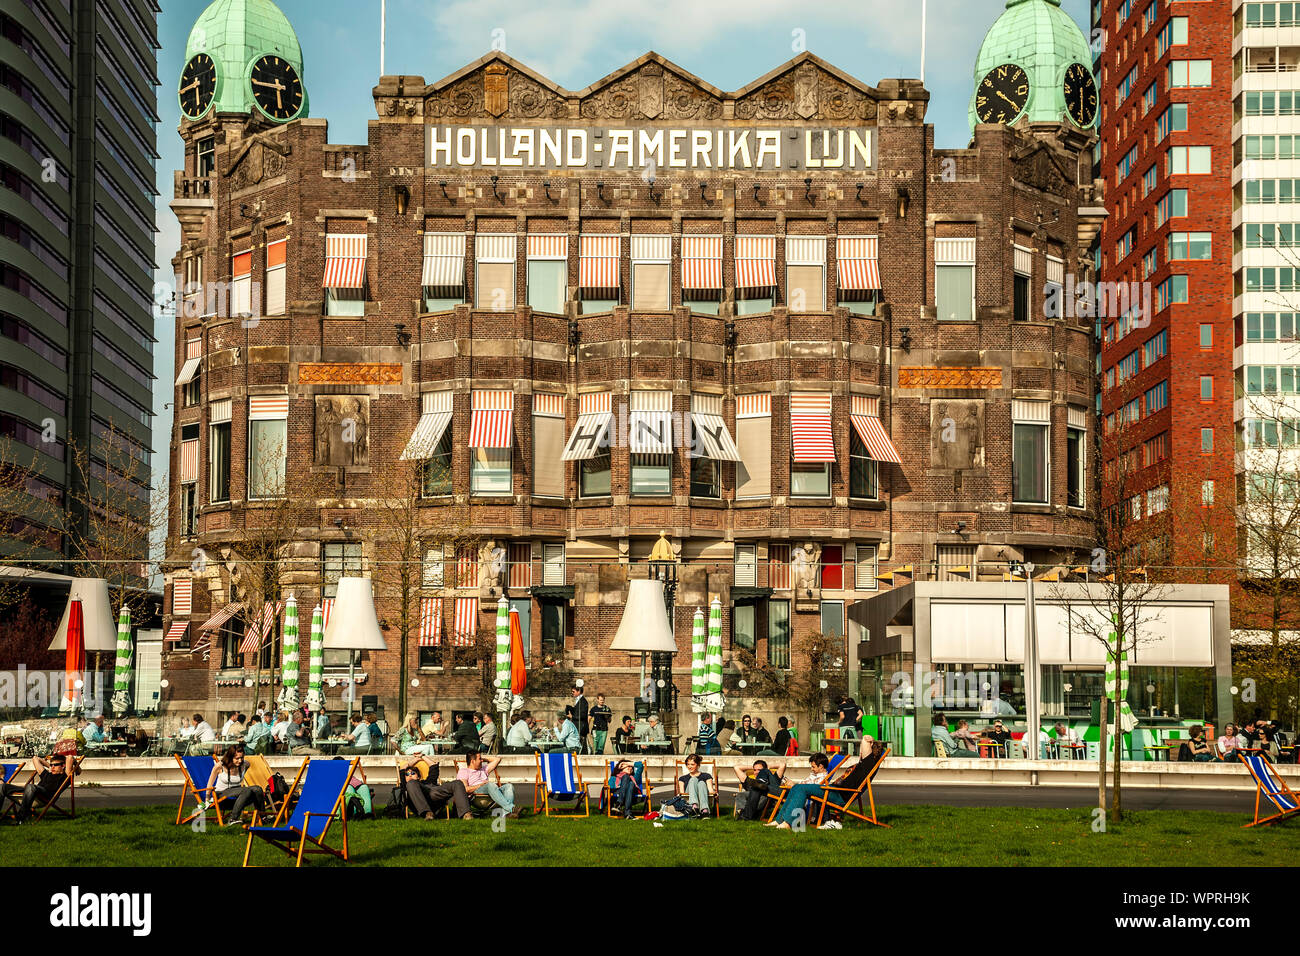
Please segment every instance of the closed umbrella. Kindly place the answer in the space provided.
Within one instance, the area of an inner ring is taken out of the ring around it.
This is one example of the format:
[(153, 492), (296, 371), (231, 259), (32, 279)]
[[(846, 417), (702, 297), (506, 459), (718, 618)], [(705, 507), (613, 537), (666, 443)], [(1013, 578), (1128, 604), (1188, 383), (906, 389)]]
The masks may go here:
[(1113, 649), (1118, 642), (1116, 633), (1111, 631), (1110, 636), (1111, 646), (1108, 650), (1107, 662), (1105, 670), (1105, 684), (1107, 697), (1113, 693), (1118, 669), (1120, 699), (1119, 706), (1119, 730), (1124, 733), (1131, 732), (1137, 725), (1137, 720), (1127, 700), (1129, 675), (1126, 651)]
[(287, 598), (283, 634), (283, 643), (282, 688), (279, 701), (281, 710), (291, 711), (299, 707), (299, 635), (298, 612), (295, 597), (291, 592)]
[(131, 638), (131, 613), (128, 605), (123, 604), (120, 610), (117, 635), (114, 692), (112, 699), (113, 712), (119, 717), (125, 715), (130, 706), (130, 685), (133, 654)]
[(85, 639), (82, 603), (80, 599), (73, 599), (68, 606), (65, 651), (65, 692), (60, 704), (60, 712), (73, 712), (81, 705), (81, 688), (77, 686), (80, 682), (85, 663)]
[(495, 694), (496, 709), (503, 714), (509, 714), (511, 699), (510, 611), (508, 600), (504, 596), (498, 600), (496, 622), (496, 650), (495, 661), (496, 665)]
[(691, 708), (693, 713), (705, 713), (704, 699), (706, 680), (707, 637), (705, 616), (702, 610), (697, 608), (694, 614), (692, 626), (692, 675)]
[(706, 662), (705, 709), (714, 714), (721, 714), (723, 710), (722, 681), (722, 613), (720, 600), (716, 598), (710, 603)]
[(510, 609), (510, 652), (511, 656), (510, 677), (510, 685), (512, 696), (512, 711), (522, 707), (523, 701), (521, 696), (527, 686), (527, 672), (521, 625), (518, 610)]
[(309, 676), (306, 704), (311, 712), (318, 713), (324, 709), (325, 702), (322, 690), (323, 672), (324, 625), (322, 608), (319, 604), (313, 609), (310, 629)]

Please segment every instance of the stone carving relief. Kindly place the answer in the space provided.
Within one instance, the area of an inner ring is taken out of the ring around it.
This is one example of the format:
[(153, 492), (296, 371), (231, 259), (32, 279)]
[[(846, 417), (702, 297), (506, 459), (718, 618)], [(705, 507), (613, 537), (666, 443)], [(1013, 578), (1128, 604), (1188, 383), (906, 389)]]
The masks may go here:
[(433, 117), (448, 117), (461, 118), (485, 113), (482, 74), (475, 73), (465, 77), (425, 100), (425, 115)]
[(511, 115), (529, 118), (547, 117), (562, 118), (569, 116), (567, 100), (522, 74), (512, 73), (509, 86)]
[(231, 190), (238, 190), (259, 184), (264, 181), (276, 178), (284, 173), (290, 148), (273, 139), (259, 136), (253, 138), (232, 164), (227, 173)]
[(1062, 194), (1069, 184), (1069, 180), (1059, 167), (1048, 150), (1040, 148), (1015, 162), (1013, 178), (1029, 186), (1055, 194)]
[(485, 593), (489, 588), (502, 589), (504, 585), (506, 562), (506, 550), (494, 539), (488, 539), (479, 550), (479, 587), (481, 593)]
[(803, 542), (793, 546), (791, 550), (791, 563), (792, 585), (796, 591), (818, 590), (820, 586), (818, 580), (821, 546), (814, 542)]
[(357, 467), (368, 465), (369, 396), (348, 395), (343, 396), (316, 396), (315, 464), (326, 466)]
[(841, 120), (875, 120), (877, 113), (877, 102), (812, 63), (806, 62), (737, 101), (735, 111), (736, 118), (759, 120), (784, 119), (810, 119), (816, 116)]
[(984, 407), (981, 401), (937, 401), (931, 403), (931, 467), (952, 470), (964, 470), (984, 467)]

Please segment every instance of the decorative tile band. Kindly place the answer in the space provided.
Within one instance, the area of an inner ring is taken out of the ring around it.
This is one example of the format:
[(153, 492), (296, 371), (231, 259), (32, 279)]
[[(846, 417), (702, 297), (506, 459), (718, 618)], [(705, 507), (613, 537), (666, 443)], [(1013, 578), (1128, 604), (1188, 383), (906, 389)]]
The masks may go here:
[(298, 384), (311, 385), (396, 385), (402, 383), (402, 364), (368, 363), (300, 363), (298, 370)]
[(898, 373), (898, 388), (937, 388), (982, 389), (1000, 388), (1002, 384), (1002, 369), (995, 367), (900, 367)]

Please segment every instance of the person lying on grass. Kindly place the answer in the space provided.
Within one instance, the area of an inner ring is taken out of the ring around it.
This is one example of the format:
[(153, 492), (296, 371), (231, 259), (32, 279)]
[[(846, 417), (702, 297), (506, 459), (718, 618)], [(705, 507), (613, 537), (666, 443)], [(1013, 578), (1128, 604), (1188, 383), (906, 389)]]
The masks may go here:
[(823, 784), (828, 774), (829, 760), (825, 754), (819, 752), (809, 756), (810, 772), (805, 780), (791, 787), (787, 794), (774, 820), (764, 824), (766, 826), (790, 830), (792, 822), (797, 818), (802, 818), (805, 802), (809, 796), (821, 793)]

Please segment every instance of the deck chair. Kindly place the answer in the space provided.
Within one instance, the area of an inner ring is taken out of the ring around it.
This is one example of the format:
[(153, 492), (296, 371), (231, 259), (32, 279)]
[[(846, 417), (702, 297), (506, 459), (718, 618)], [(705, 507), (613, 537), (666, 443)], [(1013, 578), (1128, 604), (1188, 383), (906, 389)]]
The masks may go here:
[[(1274, 767), (1262, 753), (1246, 753), (1238, 751), (1238, 756), (1255, 780), (1256, 786), (1255, 817), (1253, 823), (1245, 824), (1243, 829), (1263, 824), (1270, 824), (1279, 820), (1286, 819), (1300, 812), (1300, 799), (1287, 786)], [(1260, 810), (1261, 796), (1265, 797), (1279, 812), (1267, 817), (1260, 819)]]
[[(213, 795), (207, 784), (216, 761), (212, 756), (196, 755), (173, 755), (182, 774), (183, 785), (175, 824), (180, 825), (189, 823), (205, 811), (203, 806)], [(217, 816), (218, 826), (225, 826), (222, 814), (222, 804), (230, 802), (225, 798), (214, 801), (213, 808)], [(194, 807), (187, 817), (185, 813), (187, 798), (192, 795), (194, 799)]]
[[(613, 805), (613, 799), (614, 793), (612, 785), (614, 769), (619, 761), (608, 761), (606, 779), (602, 786), (598, 800), (598, 807), (604, 810), (606, 816), (612, 818), (616, 816)], [(645, 802), (647, 814), (651, 809), (651, 802), (652, 786), (647, 775), (647, 769), (642, 761), (635, 761), (642, 764), (640, 771), (633, 774), (638, 796)]]
[[(287, 814), (288, 800), (270, 826), (246, 825), (248, 840), (242, 866), (248, 867), (254, 838), (263, 840), (296, 858), (296, 866), (301, 866), (304, 854), (326, 854), (348, 861), (347, 821), (344, 794), (358, 761), (340, 761), (328, 759), (310, 759), (299, 771), (290, 790), (290, 798), (297, 792), (298, 798), (291, 815)], [(341, 850), (326, 846), (325, 840), (336, 815), (339, 819), (342, 831)], [(315, 848), (306, 850), (308, 842)]]
[[(33, 818), (32, 822), (39, 822), (48, 812), (53, 811), (60, 815), (75, 819), (75, 777), (79, 772), (84, 756), (73, 757), (73, 773), (64, 775), (55, 792), (46, 798), (38, 798), (32, 808), (40, 807), (39, 813)], [(0, 816), (16, 816), (21, 804), (21, 794), (10, 794), (9, 803)], [(68, 807), (64, 808), (59, 802), (64, 792), (68, 792)], [(16, 775), (23, 764), (16, 764), (8, 782), (16, 779)], [(39, 770), (34, 769), (29, 781), (36, 779), (39, 775)]]
[[(823, 786), (829, 786), (834, 784), (838, 778), (851, 771), (851, 765), (856, 762), (849, 759), (847, 754), (828, 755), (828, 770)], [(774, 820), (790, 788), (790, 784), (782, 784), (779, 792), (771, 794), (769, 799), (770, 807), (767, 817), (767, 822)], [(806, 818), (811, 821), (812, 797), (805, 802)]]
[[(411, 811), (410, 801), (405, 792), (405, 782), (402, 774), (403, 768), (403, 757), (410, 755), (394, 754), (397, 777), (397, 786), (401, 792), (400, 801), (404, 819), (409, 819)], [(438, 765), (428, 762), (434, 758), (426, 757), (424, 762), (417, 764), (417, 770), (421, 772), (421, 780), (427, 780), (430, 770)], [(451, 819), (452, 807), (452, 802), (448, 801), (443, 808), (444, 814), (447, 819)]]
[[(712, 778), (708, 785), (710, 802), (710, 814), (715, 817), (720, 817), (719, 780), (716, 760), (708, 759), (700, 759), (700, 771), (709, 773)], [(680, 778), (686, 774), (685, 759), (675, 761), (673, 778), (674, 786), (674, 796), (684, 793)]]
[[(558, 818), (585, 818), (589, 816), (589, 797), (574, 753), (565, 751), (546, 753), (537, 753), (537, 777), (535, 782), (533, 810), (535, 815), (540, 807), (548, 817), (554, 815)], [(575, 801), (570, 808), (551, 807), (554, 800)], [(568, 809), (575, 812), (561, 813), (560, 809)], [(582, 813), (576, 812), (581, 807)]]
[[(893, 748), (886, 746), (879, 759), (868, 770), (862, 761), (856, 762), (837, 782), (824, 786), (821, 794), (812, 796), (808, 804), (820, 804), (816, 824), (820, 826), (829, 808), (828, 804), (833, 802), (836, 806), (830, 812), (844, 814), (887, 829), (891, 826), (878, 821), (871, 786), (874, 777)], [(870, 816), (865, 815), (862, 798), (865, 791), (871, 807)], [(842, 802), (829, 800), (832, 794), (843, 796)], [(855, 800), (860, 812), (854, 812), (851, 807)]]
[(14, 780), (27, 761), (20, 761), (16, 763), (0, 763), (0, 784), (7, 784)]
[[(276, 814), (280, 813), (280, 806), (272, 797), (267, 787), (273, 772), (263, 755), (259, 753), (252, 754), (246, 753), (244, 761), (244, 779), (248, 785), (261, 787), (266, 794), (269, 807), (272, 813)], [(303, 761), (304, 765), (308, 758), (304, 757)]]
[[(471, 812), (474, 816), (479, 817), (490, 815), (496, 806), (496, 802), (491, 800), (490, 796), (485, 791), (470, 796), (470, 804)], [(499, 768), (492, 770), (492, 775), (498, 788), (502, 786)], [(453, 780), (458, 772), (464, 760), (453, 760)], [(450, 801), (447, 805), (449, 815), (451, 805)]]

